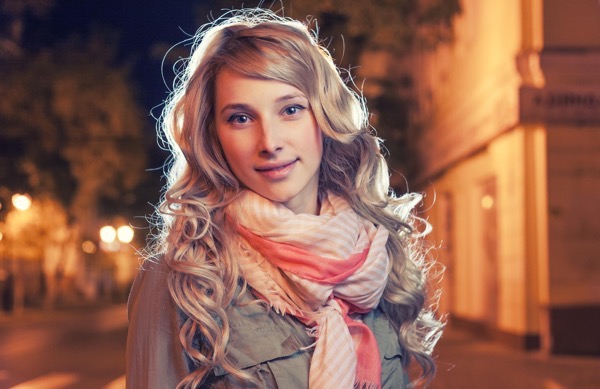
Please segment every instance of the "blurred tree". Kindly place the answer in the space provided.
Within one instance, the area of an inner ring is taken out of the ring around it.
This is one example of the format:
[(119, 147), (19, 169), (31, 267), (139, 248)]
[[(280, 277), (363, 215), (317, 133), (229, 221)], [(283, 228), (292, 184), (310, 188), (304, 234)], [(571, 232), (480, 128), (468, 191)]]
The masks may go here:
[[(12, 304), (15, 310), (21, 310), (24, 306), (26, 295), (40, 297), (40, 275), (44, 275), (45, 290), (49, 293), (45, 296), (53, 301), (57, 297), (54, 293), (55, 287), (56, 275), (66, 264), (63, 248), (68, 241), (69, 230), (68, 217), (63, 206), (50, 197), (40, 197), (34, 199), (29, 209), (23, 210), (12, 209), (7, 213), (5, 222), (2, 223), (3, 239), (0, 255), (11, 259), (9, 269), (14, 277), (14, 291)], [(33, 293), (27, 293), (27, 289), (33, 290)], [(39, 270), (31, 272), (32, 268)]]
[(16, 57), (20, 55), (22, 51), (22, 40), (26, 17), (31, 14), (39, 18), (47, 15), (49, 10), (53, 7), (54, 0), (0, 0), (0, 58), (5, 57)]
[(298, 1), (288, 0), (284, 2), (287, 15), (300, 19), (316, 17), (320, 38), (331, 41), (331, 46), (341, 67), (358, 66), (363, 51), (386, 51), (398, 55), (403, 55), (416, 48), (430, 48), (452, 39), (452, 19), (460, 10), (459, 0), (383, 0), (375, 2), (369, 2), (358, 0), (308, 0)]
[[(4, 95), (0, 102), (0, 144), (13, 151), (11, 155), (3, 157), (0, 181), (5, 185), (25, 187), (34, 197), (38, 194), (50, 195), (58, 200), (68, 209), (72, 221), (76, 221), (85, 232), (92, 233), (100, 204), (107, 203), (115, 204), (118, 208), (104, 211), (111, 213), (127, 214), (137, 200), (134, 195), (136, 187), (144, 178), (145, 142), (142, 133), (145, 122), (129, 76), (129, 67), (117, 63), (115, 55), (117, 36), (109, 31), (93, 31), (88, 38), (74, 37), (52, 46), (28, 50), (20, 44), (20, 33), (13, 34), (13, 28), (2, 32), (2, 41), (13, 43), (19, 50), (3, 51), (0, 60), (0, 88)], [(20, 20), (25, 11), (17, 6), (19, 2), (7, 0), (1, 3), (3, 19), (11, 21)], [(40, 10), (52, 2), (40, 0), (29, 0), (30, 9)]]

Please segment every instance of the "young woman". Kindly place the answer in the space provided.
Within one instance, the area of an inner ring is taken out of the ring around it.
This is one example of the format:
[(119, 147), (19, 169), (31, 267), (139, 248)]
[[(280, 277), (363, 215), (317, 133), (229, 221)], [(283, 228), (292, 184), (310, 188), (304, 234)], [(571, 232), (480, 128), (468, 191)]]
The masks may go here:
[(127, 345), (127, 388), (245, 388), (402, 388), (409, 382), (405, 369), (413, 359), (422, 367), (422, 378), (430, 378), (436, 369), (430, 355), (442, 326), (425, 307), (426, 273), (412, 209), (421, 199), (414, 193), (397, 198), (389, 188), (387, 167), (379, 148), (379, 140), (371, 133), (363, 101), (345, 85), (327, 50), (319, 45), (316, 37), (302, 23), (276, 16), (269, 11), (255, 9), (236, 12), (198, 31), (194, 51), (162, 116), (162, 129), (173, 154), (165, 195), (160, 208), (162, 233), (134, 284), (129, 301), (130, 324)]

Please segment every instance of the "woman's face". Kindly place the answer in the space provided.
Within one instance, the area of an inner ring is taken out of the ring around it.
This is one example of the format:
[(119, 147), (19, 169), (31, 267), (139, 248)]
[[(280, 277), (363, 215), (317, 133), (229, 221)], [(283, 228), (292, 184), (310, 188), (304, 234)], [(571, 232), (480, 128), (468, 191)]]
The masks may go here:
[(243, 185), (262, 196), (272, 201), (281, 203), (296, 213), (318, 213), (318, 193), (319, 169), (322, 157), (322, 136), (306, 96), (301, 91), (290, 85), (280, 82), (248, 78), (225, 67), (219, 73), (216, 80), (215, 110), (217, 135), (231, 170)]

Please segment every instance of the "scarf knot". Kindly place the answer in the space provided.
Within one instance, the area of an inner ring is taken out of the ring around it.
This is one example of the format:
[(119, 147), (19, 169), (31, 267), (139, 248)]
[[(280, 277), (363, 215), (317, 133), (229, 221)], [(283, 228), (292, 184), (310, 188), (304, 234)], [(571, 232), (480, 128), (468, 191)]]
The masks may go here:
[(319, 215), (295, 214), (284, 206), (270, 201), (250, 191), (245, 191), (225, 209), (230, 221), (235, 222), (240, 238), (238, 254), (241, 271), (248, 284), (278, 313), (293, 315), (309, 326), (309, 331), (316, 339), (309, 375), (309, 388), (314, 389), (327, 388), (380, 387), (381, 364), (376, 340), (369, 328), (361, 322), (351, 318), (351, 313), (365, 313), (377, 306), (385, 288), (389, 269), (389, 260), (385, 246), (388, 238), (388, 231), (358, 216), (342, 198), (330, 194), (323, 199)]

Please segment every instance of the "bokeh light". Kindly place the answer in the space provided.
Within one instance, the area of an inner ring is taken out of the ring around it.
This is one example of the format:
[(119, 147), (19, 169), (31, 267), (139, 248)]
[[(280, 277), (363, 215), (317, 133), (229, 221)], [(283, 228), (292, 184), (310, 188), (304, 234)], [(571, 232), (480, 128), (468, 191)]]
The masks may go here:
[(93, 254), (97, 251), (97, 247), (95, 243), (91, 241), (87, 240), (82, 243), (82, 251), (88, 254)]
[(102, 242), (109, 243), (114, 242), (117, 236), (117, 233), (114, 227), (110, 226), (105, 226), (100, 229), (100, 237)]
[(117, 228), (117, 236), (119, 241), (123, 243), (130, 243), (133, 239), (134, 235), (134, 231), (130, 226), (124, 225)]
[(31, 197), (27, 194), (17, 194), (19, 193), (12, 195), (12, 203), (15, 208), (22, 211), (28, 210), (31, 206), (32, 201)]

